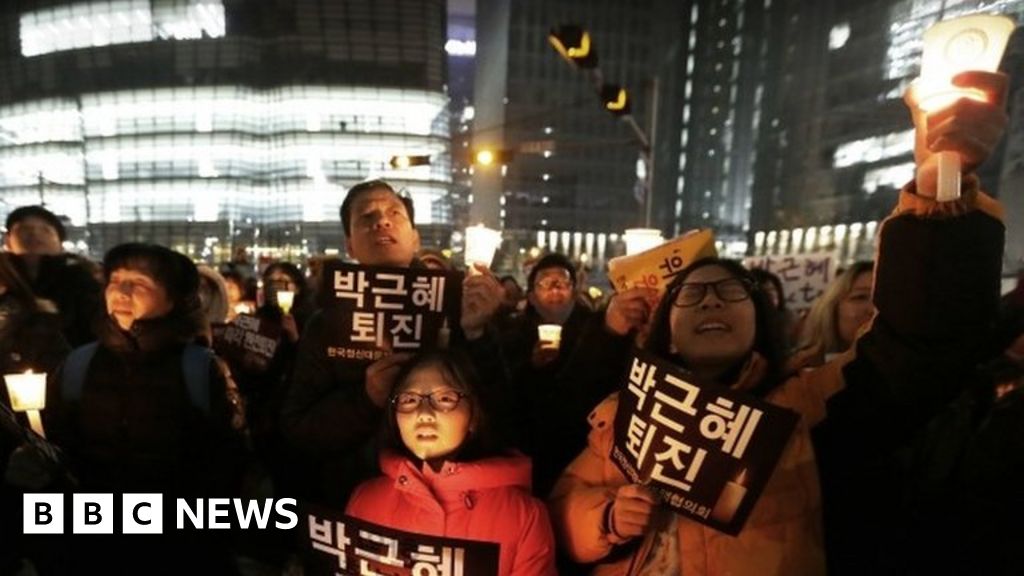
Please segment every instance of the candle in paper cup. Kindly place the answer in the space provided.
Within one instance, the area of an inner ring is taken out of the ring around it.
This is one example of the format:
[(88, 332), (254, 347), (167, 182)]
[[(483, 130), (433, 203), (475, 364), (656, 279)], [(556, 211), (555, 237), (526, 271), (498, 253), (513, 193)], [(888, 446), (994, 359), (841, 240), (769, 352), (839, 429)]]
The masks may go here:
[(495, 252), (502, 242), (502, 236), (500, 231), (488, 228), (482, 225), (467, 227), (465, 231), (465, 247), (464, 260), (467, 267), (472, 271), (473, 264), (480, 263), (489, 267), (494, 257)]
[(6, 374), (4, 377), (7, 387), (13, 411), (27, 413), (31, 428), (38, 434), (45, 438), (45, 434), (40, 417), (40, 410), (45, 409), (46, 399), (46, 373), (34, 373), (30, 370), (22, 374)]
[(8, 374), (4, 376), (11, 402), (12, 409), (17, 412), (24, 412), (30, 410), (41, 410), (45, 408), (46, 398), (46, 373), (34, 373), (28, 371), (21, 374)]
[(294, 291), (283, 290), (277, 292), (276, 295), (278, 305), (284, 314), (289, 314), (294, 301)]
[(562, 326), (555, 324), (542, 324), (538, 326), (538, 337), (542, 349), (554, 349), (556, 350), (560, 348), (560, 342)]

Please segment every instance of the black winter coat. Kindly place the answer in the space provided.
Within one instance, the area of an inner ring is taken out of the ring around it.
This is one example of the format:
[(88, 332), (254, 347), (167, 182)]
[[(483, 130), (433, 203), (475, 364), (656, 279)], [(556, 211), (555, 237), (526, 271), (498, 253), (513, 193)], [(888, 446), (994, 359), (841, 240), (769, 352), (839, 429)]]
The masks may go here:
[[(209, 382), (210, 408), (208, 413), (191, 404), (182, 369), (182, 351), (197, 333), (195, 320), (172, 314), (166, 317), (136, 322), (128, 333), (120, 330), (110, 318), (97, 327), (100, 345), (88, 366), (80, 400), (68, 403), (60, 395), (60, 373), (51, 384), (44, 419), (50, 440), (62, 447), (81, 484), (75, 492), (115, 493), (115, 536), (99, 538), (66, 537), (67, 554), (49, 559), (56, 565), (43, 568), (46, 573), (229, 573), (230, 544), (222, 531), (189, 532), (175, 530), (175, 498), (220, 497), (237, 497), (245, 448), (235, 415), (239, 408), (217, 361), (211, 361)], [(164, 535), (152, 538), (118, 537), (121, 493), (160, 493), (164, 495)]]

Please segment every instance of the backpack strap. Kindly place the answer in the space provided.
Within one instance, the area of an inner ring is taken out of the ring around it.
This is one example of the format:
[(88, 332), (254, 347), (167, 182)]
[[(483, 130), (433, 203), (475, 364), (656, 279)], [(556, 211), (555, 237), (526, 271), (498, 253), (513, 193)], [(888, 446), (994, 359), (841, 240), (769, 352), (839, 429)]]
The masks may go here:
[(88, 369), (92, 359), (98, 347), (98, 342), (91, 342), (75, 349), (66, 357), (61, 372), (61, 396), (64, 401), (75, 402), (81, 398)]
[[(182, 369), (190, 403), (206, 415), (210, 414), (210, 367), (213, 357), (209, 349), (196, 344), (189, 344), (184, 349), (182, 359)], [(66, 357), (61, 373), (61, 398), (68, 402), (73, 402), (81, 399), (89, 365), (98, 348), (98, 342), (93, 342), (75, 349)]]
[(210, 366), (213, 359), (213, 353), (206, 347), (191, 343), (184, 348), (182, 359), (183, 374), (189, 397), (191, 403), (206, 415), (210, 414), (211, 409), (210, 402)]

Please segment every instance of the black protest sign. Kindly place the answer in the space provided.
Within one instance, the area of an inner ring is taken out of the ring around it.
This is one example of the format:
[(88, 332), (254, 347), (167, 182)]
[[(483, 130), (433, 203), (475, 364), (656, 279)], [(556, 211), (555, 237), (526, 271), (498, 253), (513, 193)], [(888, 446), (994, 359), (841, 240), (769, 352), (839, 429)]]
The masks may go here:
[(303, 516), (303, 522), (300, 526), (303, 553), (306, 558), (306, 576), (333, 576), (337, 574), (348, 576), (378, 575), (385, 576), (494, 576), (498, 574), (500, 545), (496, 543), (424, 535), (391, 529), (318, 507), (308, 507)]
[(325, 268), (323, 290), (327, 325), (326, 354), (329, 358), (366, 364), (396, 352), (415, 352), (433, 349), (443, 345), (444, 331), (457, 326), (461, 303), (463, 274), (459, 272), (422, 269), (372, 267), (343, 263), (330, 263)]
[(718, 387), (699, 387), (687, 381), (687, 375), (677, 367), (648, 353), (637, 351), (625, 375), (615, 422), (615, 441), (611, 456), (616, 465), (631, 482), (647, 484), (658, 493), (662, 502), (681, 514), (728, 534), (738, 535), (771, 475), (798, 420), (798, 414), (737, 391)]
[(220, 324), (212, 326), (213, 346), (216, 353), (223, 358), (233, 367), (239, 367), (251, 372), (261, 372), (266, 370), (275, 354), (281, 338), (282, 330), (280, 323), (241, 313), (229, 324)]

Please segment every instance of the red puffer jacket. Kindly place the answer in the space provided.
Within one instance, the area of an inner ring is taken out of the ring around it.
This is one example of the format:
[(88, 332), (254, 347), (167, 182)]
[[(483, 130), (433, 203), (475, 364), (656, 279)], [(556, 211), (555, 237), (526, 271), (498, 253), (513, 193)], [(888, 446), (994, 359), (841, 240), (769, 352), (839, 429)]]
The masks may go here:
[(348, 515), (395, 529), (431, 535), (500, 543), (500, 576), (542, 576), (555, 575), (553, 535), (545, 506), (530, 495), (531, 463), (526, 456), (500, 457), (462, 463), (446, 462), (440, 472), (419, 470), (412, 461), (392, 452), (383, 452), (379, 460), (384, 476), (362, 483), (353, 494), (346, 509)]

